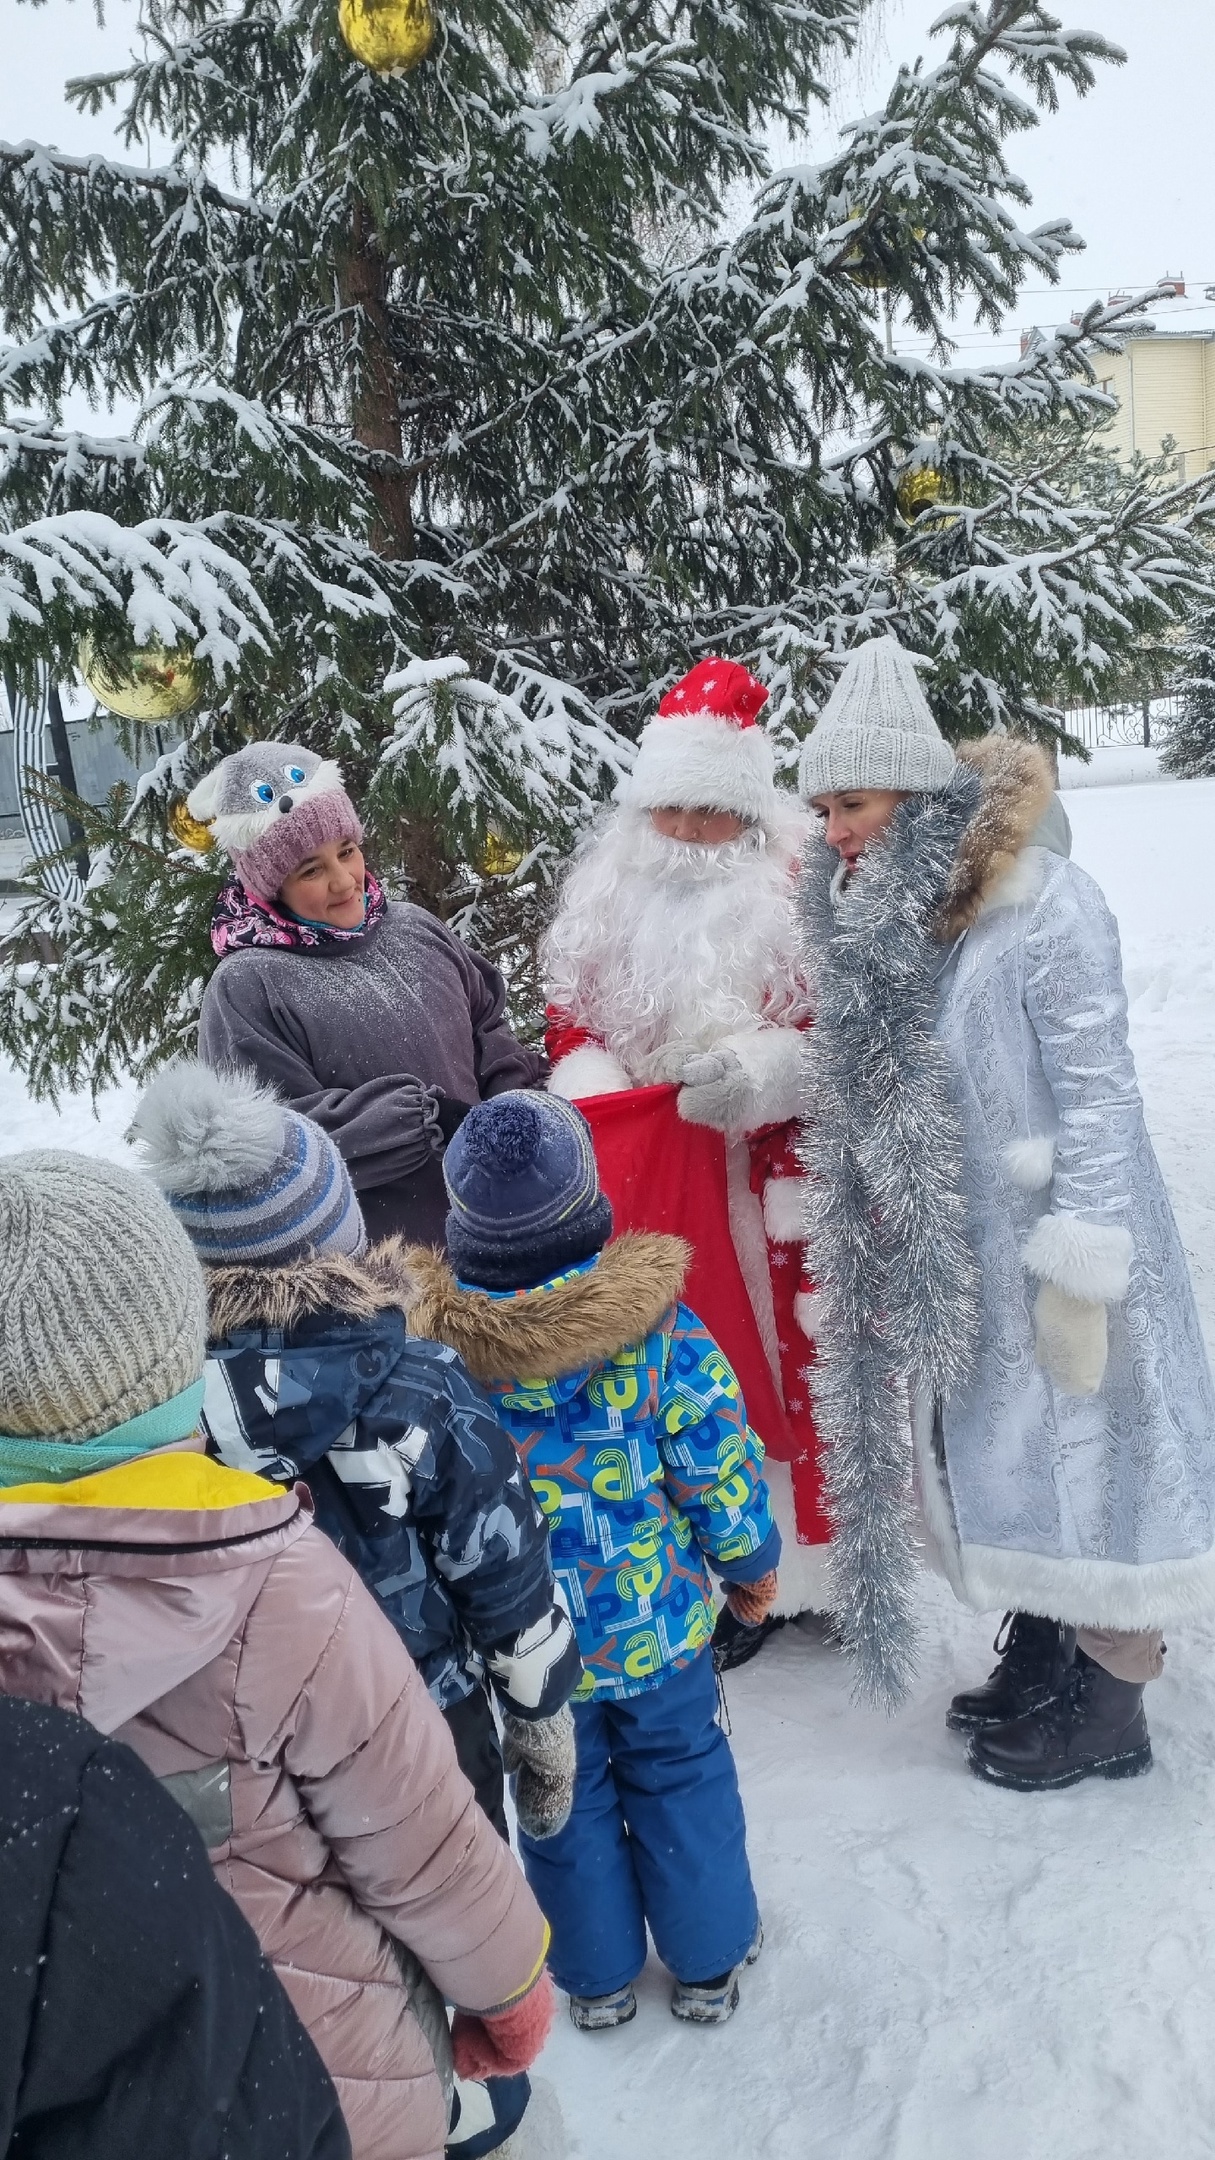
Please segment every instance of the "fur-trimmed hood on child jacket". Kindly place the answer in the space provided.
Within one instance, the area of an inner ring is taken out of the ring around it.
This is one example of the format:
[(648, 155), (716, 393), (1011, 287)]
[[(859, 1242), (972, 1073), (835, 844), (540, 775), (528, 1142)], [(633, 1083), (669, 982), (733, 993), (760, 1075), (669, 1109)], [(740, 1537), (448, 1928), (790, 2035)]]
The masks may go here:
[(440, 1706), (448, 1709), (472, 1693), (486, 1666), (506, 1709), (526, 1718), (551, 1716), (566, 1701), (582, 1675), (570, 1620), (556, 1603), (547, 1531), (508, 1433), (451, 1348), (410, 1336), (403, 1311), (414, 1291), (404, 1246), (390, 1238), (358, 1259), (322, 1255), (286, 1266), (207, 1267), (210, 1335), (203, 1423), (211, 1450), (227, 1463), (287, 1484), (306, 1478), (320, 1526), (348, 1558), (388, 1614)]
[(309, 1496), (212, 1461), (186, 1444), (63, 1485), (30, 1485), (0, 1490), (0, 1685), (7, 1692), (74, 1711), (133, 1748), (194, 1818), (221, 1881), (246, 1915), (335, 2081), (357, 2160), (439, 2160), (446, 2139), (446, 2102), (427, 2027), (434, 1992), (420, 1985), (419, 1966), (446, 1998), (474, 2012), (499, 2007), (526, 1993), (543, 1967), (548, 1931), (518, 1866), (475, 1802), (445, 1724), (387, 1618), (313, 1520)]
[(550, 1527), (554, 1568), (573, 1617), (586, 1674), (578, 1697), (628, 1697), (658, 1684), (667, 1671), (687, 1664), (707, 1646), (714, 1625), (707, 1562), (730, 1581), (755, 1581), (776, 1565), (781, 1547), (762, 1474), (763, 1448), (749, 1428), (739, 1385), (717, 1343), (680, 1299), (688, 1248), (670, 1236), (630, 1235), (609, 1243), (597, 1257), (522, 1293), (493, 1293), (463, 1288), (437, 1254), (414, 1249), (408, 1257), (418, 1292), (408, 1315), (412, 1330), (451, 1344), (489, 1393), (515, 1441)]
[[(810, 1176), (808, 1263), (820, 1287), (816, 1400), (827, 1452), (840, 1612), (871, 1692), (896, 1700), (912, 1667), (914, 1530), (906, 1483), (900, 1385), (911, 1382), (917, 1479), (928, 1548), (962, 1597), (979, 1609), (1015, 1608), (1072, 1623), (1132, 1630), (1168, 1624), (1215, 1604), (1215, 1400), (1183, 1251), (1147, 1132), (1130, 1051), (1117, 929), (1099, 888), (1079, 866), (1034, 842), (1054, 789), (1045, 753), (1020, 740), (993, 738), (964, 748), (946, 788), (907, 799), (847, 882), (822, 839), (807, 848), (799, 901), (817, 1011), (807, 1050), (804, 1157)], [(1109, 1362), (1098, 1394), (1064, 1395), (1036, 1362), (1033, 1305), (1041, 1282), (1108, 1307)]]

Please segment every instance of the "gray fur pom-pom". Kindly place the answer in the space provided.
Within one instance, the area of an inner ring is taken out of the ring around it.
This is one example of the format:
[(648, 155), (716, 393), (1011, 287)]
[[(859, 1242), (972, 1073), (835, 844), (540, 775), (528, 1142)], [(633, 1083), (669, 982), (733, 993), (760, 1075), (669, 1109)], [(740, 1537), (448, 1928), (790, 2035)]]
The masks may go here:
[(274, 1166), (283, 1147), (283, 1108), (272, 1092), (247, 1069), (216, 1070), (195, 1059), (180, 1059), (167, 1066), (150, 1085), (139, 1104), (127, 1135), (140, 1151), (144, 1167), (164, 1192), (184, 1195), (228, 1191), (256, 1183)]

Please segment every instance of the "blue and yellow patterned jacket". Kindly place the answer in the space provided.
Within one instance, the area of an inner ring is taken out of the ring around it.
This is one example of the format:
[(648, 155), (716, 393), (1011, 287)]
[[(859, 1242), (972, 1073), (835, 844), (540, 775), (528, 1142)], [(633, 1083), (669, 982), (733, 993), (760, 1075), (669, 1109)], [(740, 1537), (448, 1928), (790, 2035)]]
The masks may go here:
[(491, 1396), (503, 1423), (512, 1433), (550, 1527), (554, 1571), (574, 1620), (586, 1675), (576, 1697), (623, 1698), (646, 1691), (708, 1646), (713, 1624), (709, 1564), (728, 1581), (753, 1582), (777, 1565), (781, 1548), (762, 1471), (763, 1445), (748, 1428), (739, 1383), (713, 1337), (680, 1299), (687, 1249), (675, 1238), (628, 1235), (609, 1244), (598, 1258), (524, 1293), (489, 1293), (460, 1286), (437, 1256), (412, 1252), (421, 1294), (409, 1313), (411, 1328), (453, 1345)]

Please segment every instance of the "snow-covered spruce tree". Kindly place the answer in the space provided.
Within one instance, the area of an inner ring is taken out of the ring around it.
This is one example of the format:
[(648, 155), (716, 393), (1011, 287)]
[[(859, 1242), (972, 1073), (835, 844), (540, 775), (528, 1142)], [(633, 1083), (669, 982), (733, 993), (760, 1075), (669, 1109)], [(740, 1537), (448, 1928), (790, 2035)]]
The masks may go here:
[[(147, 1066), (188, 1038), (207, 965), (208, 866), (165, 840), (166, 801), (217, 750), (251, 732), (290, 735), (339, 754), (372, 814), (373, 855), (386, 876), (516, 962), (530, 939), (540, 887), (663, 684), (705, 649), (725, 649), (764, 673), (788, 748), (805, 731), (849, 642), (887, 626), (938, 661), (932, 693), (951, 733), (998, 723), (1052, 731), (1066, 695), (1098, 692), (1121, 652), (1206, 580), (1195, 489), (1084, 505), (1056, 477), (1051, 448), (1027, 471), (1026, 431), (1089, 428), (1106, 409), (1089, 359), (1118, 329), (1100, 310), (1004, 366), (952, 369), (947, 327), (962, 310), (998, 324), (1027, 276), (1052, 278), (1077, 237), (1058, 219), (1026, 232), (1004, 145), (1113, 54), (1096, 35), (1064, 32), (1037, 0), (991, 0), (946, 11), (940, 65), (901, 69), (888, 99), (828, 161), (767, 178), (763, 139), (774, 123), (803, 135), (868, 0), (712, 0), (600, 9), (581, 0), (442, 0), (435, 54), (405, 81), (374, 78), (344, 52), (330, 0), (144, 0), (143, 56), (115, 77), (76, 86), (84, 105), (120, 99), (127, 148), (167, 140), (171, 151), (146, 167), (25, 148), (0, 150), (0, 287), (11, 346), (0, 354), (0, 660), (13, 673), (71, 669), (82, 633), (117, 659), (130, 636), (191, 643), (207, 675), (208, 698), (137, 804), (81, 816), (94, 858), (83, 901), (41, 903), (26, 927), (54, 933), (59, 967), (13, 970), (0, 1004), (0, 1040), (39, 1088)], [(63, 430), (60, 401), (78, 391), (138, 405), (129, 440)], [(955, 511), (902, 516), (898, 480), (915, 463), (937, 466), (963, 499)], [(931, 361), (886, 352), (885, 308), (935, 341)], [(480, 877), (490, 830), (526, 856), (510, 883)], [(742, 230), (722, 239), (725, 192), (753, 192)]]
[(1174, 685), (1179, 697), (1180, 709), (1160, 761), (1164, 770), (1178, 777), (1215, 776), (1215, 605), (1195, 609), (1185, 636), (1176, 649)]

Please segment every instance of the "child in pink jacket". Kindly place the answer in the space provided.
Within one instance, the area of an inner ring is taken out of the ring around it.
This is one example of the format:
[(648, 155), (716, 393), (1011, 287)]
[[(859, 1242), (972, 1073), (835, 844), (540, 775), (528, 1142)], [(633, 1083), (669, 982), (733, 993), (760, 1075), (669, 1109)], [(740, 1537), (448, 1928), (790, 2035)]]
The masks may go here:
[[(552, 2016), (545, 1923), (514, 1859), (476, 1805), (446, 1730), (394, 1628), (346, 1562), (312, 1524), (309, 1496), (207, 1459), (194, 1435), (202, 1397), (207, 1308), (201, 1271), (185, 1233), (150, 1183), (125, 1170), (66, 1152), (37, 1151), (0, 1160), (0, 1691), (66, 1707), (132, 1747), (194, 1819), (220, 1879), (246, 1914), (335, 2081), (358, 2160), (437, 2160), (445, 2145), (452, 2064), (467, 2078), (524, 2070), (540, 2050)], [(459, 2006), (449, 2040), (443, 1997)]]

